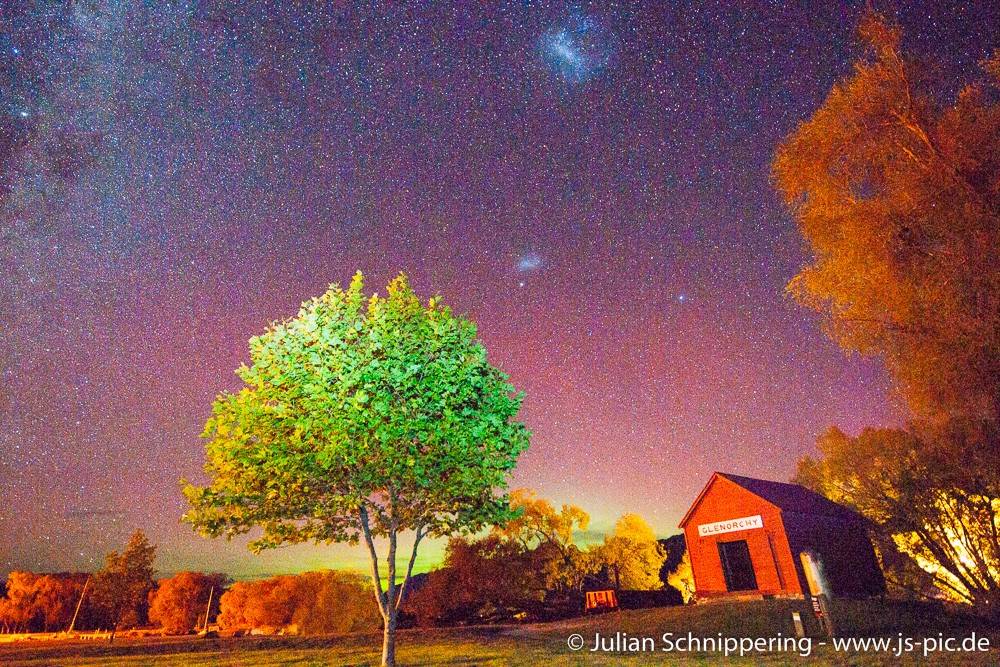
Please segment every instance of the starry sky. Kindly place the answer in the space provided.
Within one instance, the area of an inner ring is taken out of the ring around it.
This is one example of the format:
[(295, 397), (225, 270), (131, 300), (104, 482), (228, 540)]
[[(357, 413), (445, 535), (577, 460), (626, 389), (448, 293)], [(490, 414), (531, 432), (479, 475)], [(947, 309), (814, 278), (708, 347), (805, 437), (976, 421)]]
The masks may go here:
[[(817, 318), (785, 297), (782, 288), (807, 258), (800, 238), (769, 184), (769, 161), (778, 142), (817, 107), (857, 54), (851, 29), (865, 3), (772, 2), (387, 4), (251, 2), (87, 2), (26, 2), (0, 6), (0, 571), (92, 570), (137, 527), (160, 545), (159, 570), (212, 569), (239, 577), (363, 563), (359, 549), (301, 546), (253, 557), (242, 542), (206, 541), (181, 523), (180, 477), (199, 480), (204, 448), (198, 437), (215, 393), (239, 386), (233, 370), (247, 358), (247, 339), (360, 268), (374, 287), (405, 270), (422, 294), (436, 293), (477, 322), (491, 358), (528, 395), (522, 415), (535, 434), (513, 483), (588, 509), (599, 532), (625, 511), (638, 511), (665, 537), (714, 469), (783, 480), (831, 423), (851, 431), (901, 418), (878, 362), (845, 356), (823, 336)], [(1000, 11), (994, 3), (880, 5), (903, 24), (911, 51), (964, 72), (1000, 43)], [(424, 568), (441, 556), (439, 544), (422, 555)]]

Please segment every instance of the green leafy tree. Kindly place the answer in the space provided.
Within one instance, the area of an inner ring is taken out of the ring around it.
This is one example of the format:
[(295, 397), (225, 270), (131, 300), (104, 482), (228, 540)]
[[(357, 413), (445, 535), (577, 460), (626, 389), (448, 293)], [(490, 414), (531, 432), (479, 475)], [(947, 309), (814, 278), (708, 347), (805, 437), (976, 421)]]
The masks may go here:
[(122, 552), (113, 551), (107, 555), (105, 567), (94, 575), (92, 600), (94, 605), (100, 609), (112, 630), (109, 641), (113, 641), (116, 632), (121, 626), (132, 627), (145, 624), (147, 615), (149, 594), (155, 587), (153, 564), (155, 560), (156, 547), (150, 543), (142, 531), (136, 531), (130, 538)]
[[(504, 522), (513, 516), (504, 489), (520, 453), (528, 446), (529, 432), (516, 418), (523, 398), (501, 372), (490, 364), (471, 321), (453, 314), (436, 296), (423, 305), (402, 274), (389, 283), (386, 296), (364, 297), (362, 275), (358, 272), (346, 290), (334, 285), (324, 294), (305, 303), (296, 317), (276, 324), (250, 341), (251, 365), (237, 370), (245, 386), (239, 392), (219, 395), (206, 426), (206, 471), (212, 480), (207, 487), (185, 486), (192, 509), (184, 517), (204, 534), (234, 536), (260, 526), (264, 533), (250, 545), (254, 551), (304, 541), (365, 543), (370, 556), (372, 581), (384, 628), (383, 665), (394, 665), (397, 614), (421, 540), (426, 536), (445, 536)], [(396, 564), (399, 535), (413, 531), (412, 549), (400, 583)], [(386, 545), (384, 586), (376, 544), (380, 537)]]

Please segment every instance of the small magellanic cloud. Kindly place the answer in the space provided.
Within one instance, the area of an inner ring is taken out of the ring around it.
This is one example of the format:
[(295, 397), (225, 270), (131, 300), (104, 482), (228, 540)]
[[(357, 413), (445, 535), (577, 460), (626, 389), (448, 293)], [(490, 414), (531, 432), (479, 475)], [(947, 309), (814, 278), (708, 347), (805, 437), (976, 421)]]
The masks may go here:
[(543, 267), (543, 259), (537, 252), (529, 252), (524, 254), (518, 259), (517, 266), (517, 270), (522, 273), (533, 272)]

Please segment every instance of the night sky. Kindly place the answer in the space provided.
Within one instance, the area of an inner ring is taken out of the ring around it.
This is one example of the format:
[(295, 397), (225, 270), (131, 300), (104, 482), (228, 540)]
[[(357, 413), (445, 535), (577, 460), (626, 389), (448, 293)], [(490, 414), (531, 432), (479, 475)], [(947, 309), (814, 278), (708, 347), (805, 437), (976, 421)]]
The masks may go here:
[[(424, 296), (435, 292), (476, 321), (491, 358), (528, 395), (522, 415), (534, 434), (513, 481), (554, 500), (581, 504), (603, 531), (624, 511), (639, 511), (663, 536), (676, 532), (676, 522), (714, 469), (784, 480), (828, 425), (851, 431), (900, 419), (878, 362), (845, 356), (823, 336), (817, 318), (785, 297), (782, 288), (807, 258), (800, 237), (769, 184), (769, 162), (777, 143), (820, 104), (833, 81), (851, 71), (853, 26), (864, 3), (677, 3), (566, 5), (547, 2), (421, 7), (298, 9), (295, 3), (129, 3), (94, 0), (66, 6), (49, 2), (0, 4), (0, 510), (0, 569), (90, 570), (139, 527), (160, 545), (159, 570), (212, 569), (240, 576), (362, 563), (362, 551), (341, 547), (298, 547), (254, 557), (239, 543), (202, 539), (178, 521), (184, 507), (179, 478), (202, 481), (203, 444), (198, 437), (216, 392), (239, 386), (233, 370), (248, 358), (247, 339), (360, 268), (374, 289), (404, 270)], [(911, 51), (965, 71), (1000, 43), (1000, 10), (986, 2), (974, 10), (927, 1), (898, 11)], [(440, 545), (424, 550), (424, 566), (440, 557)]]

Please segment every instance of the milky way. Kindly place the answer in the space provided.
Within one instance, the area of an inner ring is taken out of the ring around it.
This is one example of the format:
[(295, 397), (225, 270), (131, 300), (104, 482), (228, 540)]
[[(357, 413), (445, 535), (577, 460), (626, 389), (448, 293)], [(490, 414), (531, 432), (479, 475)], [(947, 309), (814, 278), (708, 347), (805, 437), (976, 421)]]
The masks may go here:
[[(161, 545), (160, 569), (223, 569), (237, 576), (358, 562), (363, 556), (346, 548), (307, 547), (256, 558), (241, 545), (205, 541), (180, 524), (179, 478), (201, 479), (202, 443), (197, 439), (215, 393), (238, 386), (233, 371), (247, 356), (247, 339), (303, 301), (361, 268), (374, 286), (405, 270), (423, 294), (436, 293), (475, 320), (492, 359), (528, 394), (523, 416), (535, 434), (513, 480), (558, 501), (581, 503), (602, 529), (624, 511), (638, 511), (666, 536), (713, 469), (785, 480), (821, 430), (834, 422), (849, 431), (897, 419), (878, 363), (846, 357), (824, 338), (815, 319), (783, 296), (783, 286), (805, 259), (798, 234), (770, 188), (768, 166), (776, 143), (814, 110), (856, 54), (850, 31), (860, 9), (812, 3), (499, 4), (486, 9), (475, 3), (355, 10), (347, 3), (126, 3), (97, 1), (68, 5), (38, 1), (0, 10), (0, 296), (0, 419), (0, 569), (88, 570), (138, 526)], [(928, 3), (899, 12), (913, 50), (967, 70), (999, 42), (997, 10)]]

